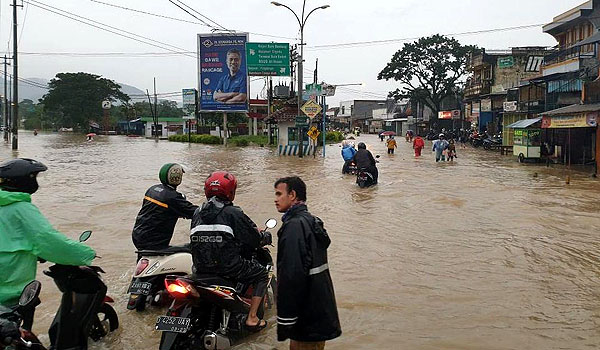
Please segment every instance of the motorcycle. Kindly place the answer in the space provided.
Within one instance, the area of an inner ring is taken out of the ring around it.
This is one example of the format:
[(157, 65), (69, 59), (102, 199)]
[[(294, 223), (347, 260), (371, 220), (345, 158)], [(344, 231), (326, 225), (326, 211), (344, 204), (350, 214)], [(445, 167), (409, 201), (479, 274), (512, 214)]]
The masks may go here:
[[(360, 188), (364, 188), (374, 186), (372, 185), (378, 184), (377, 183), (373, 174), (366, 169), (368, 168), (361, 168), (356, 172), (357, 177), (356, 182)], [(376, 154), (375, 158), (380, 158), (380, 156)], [(379, 164), (379, 160), (375, 160), (377, 164), (378, 162)]]
[[(55, 264), (43, 273), (54, 279), (53, 280), (62, 293), (61, 303), (48, 332), (50, 340), (50, 349), (60, 350), (65, 349), (81, 350), (87, 349), (88, 337), (95, 341), (97, 341), (118, 328), (118, 317), (114, 309), (108, 304), (114, 302), (112, 298), (106, 295), (107, 288), (100, 278), (100, 273), (105, 273), (99, 266), (72, 266)], [(9, 313), (3, 312), (0, 316), (0, 321), (7, 320), (18, 327), (23, 320), (22, 313), (26, 308), (34, 308), (39, 302), (38, 296), (41, 289), (41, 282), (33, 281), (25, 287), (17, 308)], [(10, 342), (5, 336), (0, 336), (4, 344), (11, 344), (17, 349), (38, 349), (45, 350), (45, 348), (32, 332), (20, 329), (22, 337), (18, 339), (12, 337)], [(92, 231), (86, 231), (81, 234), (79, 241), (84, 243), (91, 235)]]
[(357, 171), (357, 167), (355, 162), (353, 161), (351, 161), (346, 168), (345, 164), (346, 166), (346, 162), (344, 165), (342, 171), (343, 174), (347, 174), (356, 175)]
[(25, 287), (22, 292), (17, 306), (11, 309), (0, 305), (0, 350), (9, 349), (14, 349), (19, 350), (24, 349), (45, 350), (39, 339), (30, 331), (22, 328), (22, 324), (24, 320), (24, 315), (28, 309), (33, 309), (39, 302), (38, 297), (41, 290), (41, 283), (35, 279)]
[(501, 146), (502, 144), (502, 139), (501, 135), (493, 135), (495, 136), (491, 138), (487, 138), (483, 139), (482, 144), (484, 149), (489, 150), (493, 148), (491, 147)]
[(128, 310), (144, 311), (147, 304), (161, 306), (170, 304), (171, 299), (165, 288), (164, 280), (167, 275), (185, 275), (192, 274), (192, 267), (193, 263), (190, 248), (187, 245), (183, 246), (175, 246), (160, 250), (146, 250), (136, 251), (139, 257), (128, 291), (130, 295), (127, 306)]
[[(252, 292), (250, 286), (215, 276), (195, 275), (193, 276), (166, 276), (165, 281), (166, 289), (174, 299), (165, 316), (158, 317), (155, 328), (162, 332), (160, 344), (160, 350), (175, 350), (201, 349), (224, 350), (229, 348), (252, 333), (245, 328), (245, 319), (250, 307)], [(276, 279), (272, 270), (273, 262), (269, 251), (265, 246), (271, 244), (270, 237), (268, 233), (268, 239), (262, 242), (264, 247), (256, 251), (256, 259), (269, 270), (269, 278), (267, 286), (267, 293), (258, 311), (258, 317), (262, 319), (264, 315), (265, 309), (271, 309), (275, 306), (276, 290)], [(277, 225), (276, 219), (269, 219), (265, 225), (269, 230)]]

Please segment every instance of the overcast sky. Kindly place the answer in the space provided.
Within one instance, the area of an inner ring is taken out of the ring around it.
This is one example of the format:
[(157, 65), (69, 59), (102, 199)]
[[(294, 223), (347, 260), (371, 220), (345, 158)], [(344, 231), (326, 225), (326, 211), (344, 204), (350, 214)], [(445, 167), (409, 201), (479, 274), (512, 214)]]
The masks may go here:
[[(398, 87), (393, 82), (377, 81), (377, 74), (402, 45), (401, 41), (355, 46), (320, 47), (315, 46), (393, 39), (413, 38), (437, 33), (448, 34), (547, 23), (555, 16), (584, 2), (579, 0), (397, 0), (307, 0), (307, 10), (327, 3), (332, 7), (312, 13), (305, 27), (305, 82), (312, 80), (315, 58), (319, 59), (319, 80), (334, 84), (363, 83), (363, 85), (338, 90), (336, 96), (328, 100), (330, 106), (338, 105), (340, 100), (375, 98), (384, 98), (388, 91)], [(89, 0), (25, 0), (24, 8), (18, 10), (20, 43), (19, 72), (21, 77), (50, 79), (60, 72), (90, 72), (143, 89), (152, 89), (152, 78), (156, 76), (159, 94), (197, 86), (197, 62), (193, 55), (145, 55), (149, 53), (168, 53), (168, 51), (94, 28), (36, 7), (45, 4), (115, 27), (114, 32), (123, 30), (190, 51), (196, 51), (196, 34), (210, 32), (210, 28), (204, 25), (177, 21), (124, 10)], [(251, 42), (296, 42), (299, 35), (298, 25), (292, 13), (284, 8), (274, 6), (267, 0), (224, 0), (216, 1), (182, 0), (187, 4), (225, 28), (249, 32)], [(487, 49), (506, 49), (517, 46), (553, 46), (557, 43), (539, 27), (516, 30), (454, 36), (465, 44), (474, 44)], [(102, 2), (194, 22), (200, 22), (166, 0), (97, 0)], [(11, 36), (12, 0), (1, 0), (0, 48), (7, 50)], [(138, 57), (99, 57), (53, 56), (48, 53), (145, 53)], [(252, 82), (250, 94), (252, 98), (261, 93), (265, 80)], [(300, 12), (302, 0), (279, 0)]]

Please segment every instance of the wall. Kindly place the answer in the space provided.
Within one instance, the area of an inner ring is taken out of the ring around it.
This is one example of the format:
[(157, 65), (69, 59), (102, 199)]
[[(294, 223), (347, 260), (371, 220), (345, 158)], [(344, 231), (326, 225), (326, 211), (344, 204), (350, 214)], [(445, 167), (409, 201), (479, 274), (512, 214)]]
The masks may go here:
[(288, 145), (288, 128), (290, 127), (294, 127), (296, 122), (292, 121), (288, 121), (290, 122), (279, 122), (278, 125), (278, 133), (279, 137), (278, 142), (279, 145)]

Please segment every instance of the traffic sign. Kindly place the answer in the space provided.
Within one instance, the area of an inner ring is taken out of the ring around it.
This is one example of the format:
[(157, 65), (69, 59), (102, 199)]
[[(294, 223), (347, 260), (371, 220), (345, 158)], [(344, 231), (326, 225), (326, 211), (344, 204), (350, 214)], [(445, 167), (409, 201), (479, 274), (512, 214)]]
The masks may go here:
[(304, 127), (308, 126), (309, 122), (309, 120), (307, 116), (297, 116), (295, 120), (295, 126), (298, 127)]
[(319, 137), (320, 133), (320, 131), (316, 128), (318, 127), (313, 126), (307, 131), (307, 135), (314, 141)]
[(319, 104), (312, 100), (308, 100), (301, 108), (301, 110), (311, 119), (313, 118), (322, 111), (322, 107)]
[(290, 54), (289, 43), (246, 43), (246, 51), (248, 75), (251, 76), (290, 76)]

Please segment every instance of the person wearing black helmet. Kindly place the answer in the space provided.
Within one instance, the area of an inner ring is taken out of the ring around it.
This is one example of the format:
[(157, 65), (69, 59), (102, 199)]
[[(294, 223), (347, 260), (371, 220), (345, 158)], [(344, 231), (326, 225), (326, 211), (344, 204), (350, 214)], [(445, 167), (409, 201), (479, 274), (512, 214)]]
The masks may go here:
[(358, 150), (354, 156), (353, 159), (358, 169), (364, 169), (368, 172), (373, 176), (374, 184), (376, 184), (378, 179), (378, 170), (376, 166), (376, 161), (371, 152), (366, 149), (366, 144), (361, 141), (358, 145)]
[[(37, 175), (47, 170), (46, 166), (40, 162), (31, 159), (19, 158), (0, 163), (0, 264), (2, 271), (0, 275), (0, 304), (9, 307), (17, 303), (22, 290), (29, 283), (35, 279), (37, 267), (35, 262), (39, 258), (59, 264), (79, 266), (90, 265), (95, 257), (95, 252), (90, 247), (68, 238), (56, 230), (52, 226), (35, 205), (31, 204), (31, 197), (38, 189)], [(33, 320), (33, 308), (25, 316), (24, 328), (30, 330)]]
[(181, 183), (183, 175), (185, 171), (181, 165), (174, 163), (167, 163), (160, 168), (159, 177), (161, 184), (154, 185), (147, 190), (144, 197), (141, 210), (138, 213), (132, 234), (132, 239), (135, 246), (138, 250), (160, 250), (168, 248), (173, 234), (176, 223), (179, 218), (191, 219), (195, 211), (198, 207), (187, 200), (185, 196), (176, 190)]

